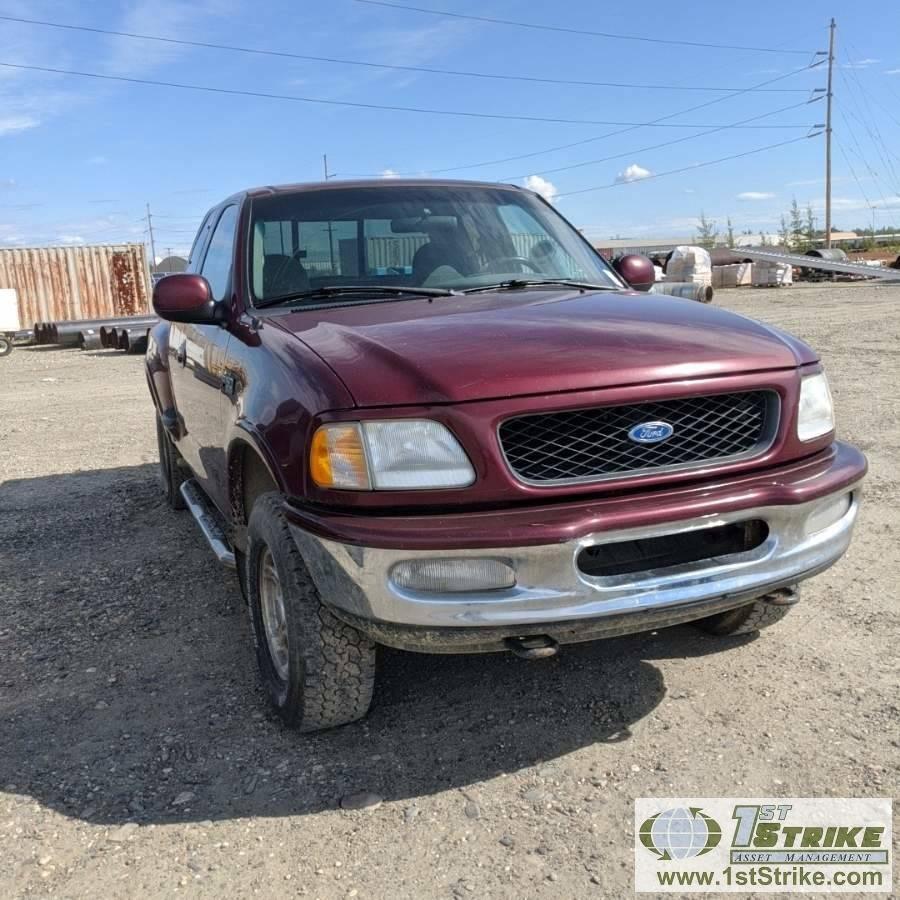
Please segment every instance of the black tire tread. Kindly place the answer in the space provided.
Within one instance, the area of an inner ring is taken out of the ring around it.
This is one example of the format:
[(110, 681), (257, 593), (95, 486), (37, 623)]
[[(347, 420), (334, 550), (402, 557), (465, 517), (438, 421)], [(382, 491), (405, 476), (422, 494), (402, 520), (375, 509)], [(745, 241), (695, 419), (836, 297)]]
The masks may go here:
[[(288, 571), (280, 571), (289, 617), (299, 624), (299, 640), (288, 639), (302, 655), (302, 684), (293, 703), (278, 710), (287, 724), (303, 732), (316, 731), (345, 724), (363, 717), (370, 707), (375, 685), (376, 645), (359, 631), (336, 617), (322, 602), (281, 511), (281, 496), (271, 492), (259, 497), (253, 507), (248, 530), (251, 543), (249, 571), (255, 572), (255, 556), (252, 545), (257, 534), (264, 531), (277, 566), (286, 567)], [(268, 653), (265, 635), (256, 633), (257, 653)], [(255, 604), (258, 590), (254, 577), (248, 580), (251, 603)], [(254, 631), (258, 629), (254, 618)]]
[(708, 633), (726, 636), (752, 634), (777, 623), (783, 619), (792, 608), (792, 605), (783, 605), (770, 602), (763, 598), (759, 598), (742, 607), (699, 620), (696, 624)]
[(179, 464), (180, 456), (171, 439), (163, 426), (158, 412), (156, 418), (157, 437), (160, 460), (160, 479), (167, 502), (170, 508), (181, 511), (187, 507), (180, 490), (181, 485), (187, 478)]

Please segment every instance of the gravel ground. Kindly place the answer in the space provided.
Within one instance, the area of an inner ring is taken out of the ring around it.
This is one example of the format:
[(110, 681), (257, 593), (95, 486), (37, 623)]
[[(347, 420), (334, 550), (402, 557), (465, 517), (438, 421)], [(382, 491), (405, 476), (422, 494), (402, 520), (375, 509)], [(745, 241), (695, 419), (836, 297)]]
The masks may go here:
[[(872, 465), (856, 540), (842, 563), (807, 585), (803, 604), (759, 639), (713, 639), (688, 626), (566, 649), (554, 659), (532, 664), (509, 656), (433, 657), (385, 651), (374, 709), (364, 721), (324, 735), (302, 736), (283, 730), (266, 709), (256, 679), (248, 622), (233, 576), (217, 566), (188, 514), (165, 509), (155, 479), (155, 440), (141, 359), (116, 354), (22, 348), (0, 362), (0, 891), (3, 897), (309, 896), (314, 897), (620, 897), (631, 894), (633, 799), (653, 795), (891, 796), (898, 783), (897, 589), (900, 528), (899, 287), (828, 286), (720, 293), (715, 302), (799, 333), (820, 350), (831, 377), (842, 435), (866, 450)], [(339, 808), (343, 796), (371, 791), (374, 805), (354, 812)]]

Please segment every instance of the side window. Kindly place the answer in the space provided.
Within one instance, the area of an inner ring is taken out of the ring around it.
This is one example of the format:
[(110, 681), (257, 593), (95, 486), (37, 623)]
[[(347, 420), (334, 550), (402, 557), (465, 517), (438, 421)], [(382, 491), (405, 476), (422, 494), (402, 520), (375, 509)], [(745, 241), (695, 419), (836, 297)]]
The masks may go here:
[(212, 218), (212, 213), (208, 212), (204, 218), (191, 247), (187, 265), (186, 272), (195, 273), (199, 270), (200, 257), (210, 226)]
[(234, 241), (238, 212), (238, 207), (233, 205), (226, 208), (221, 215), (213, 233), (200, 272), (207, 280), (211, 286), (213, 297), (218, 300), (223, 299), (231, 271), (233, 256)]

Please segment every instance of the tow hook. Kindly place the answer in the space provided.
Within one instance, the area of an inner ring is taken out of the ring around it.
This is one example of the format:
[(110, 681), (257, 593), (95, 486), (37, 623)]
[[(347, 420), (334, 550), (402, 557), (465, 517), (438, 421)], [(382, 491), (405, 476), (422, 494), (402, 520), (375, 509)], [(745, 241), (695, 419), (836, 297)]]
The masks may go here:
[(505, 640), (506, 647), (516, 656), (525, 659), (532, 660), (550, 657), (556, 655), (559, 649), (558, 643), (547, 635), (537, 635), (533, 636), (511, 637)]
[(776, 606), (790, 606), (799, 602), (800, 596), (799, 587), (795, 585), (778, 589), (765, 595), (762, 599), (766, 602)]

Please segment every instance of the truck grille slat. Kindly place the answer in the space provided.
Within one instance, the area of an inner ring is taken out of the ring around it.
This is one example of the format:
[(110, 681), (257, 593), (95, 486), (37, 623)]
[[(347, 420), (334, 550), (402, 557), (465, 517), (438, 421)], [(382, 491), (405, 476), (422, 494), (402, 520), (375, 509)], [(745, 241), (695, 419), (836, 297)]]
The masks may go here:
[[(610, 478), (656, 470), (688, 467), (712, 461), (722, 462), (763, 453), (772, 443), (777, 425), (779, 400), (775, 391), (756, 391), (693, 397), (656, 402), (519, 416), (501, 423), (499, 434), (502, 449), (513, 472), (524, 481), (543, 484)], [(668, 423), (674, 429), (671, 436), (657, 443), (637, 443), (627, 433), (637, 425), (657, 421)]]

